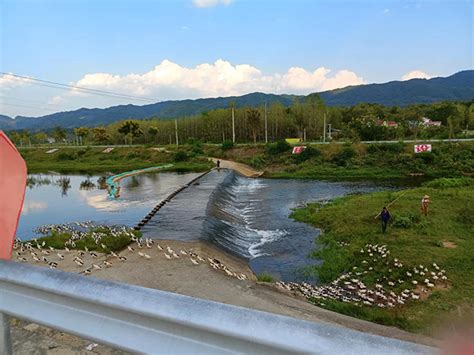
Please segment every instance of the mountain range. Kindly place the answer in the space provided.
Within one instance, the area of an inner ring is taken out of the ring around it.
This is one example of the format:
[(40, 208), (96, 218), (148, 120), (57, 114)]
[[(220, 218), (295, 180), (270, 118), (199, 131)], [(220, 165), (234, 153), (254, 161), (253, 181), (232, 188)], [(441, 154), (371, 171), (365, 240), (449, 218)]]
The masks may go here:
[[(237, 107), (252, 107), (261, 106), (265, 101), (270, 105), (275, 102), (279, 102), (286, 106), (290, 106), (295, 98), (304, 98), (304, 96), (290, 95), (280, 95), (260, 93), (251, 93), (241, 96), (210, 98), (190, 100), (178, 100), (166, 101), (140, 106), (130, 104), (115, 106), (103, 109), (95, 108), (82, 108), (74, 111), (60, 112), (38, 117), (30, 117), (18, 116), (14, 119), (8, 116), (0, 115), (0, 129), (7, 130), (14, 130), (27, 129), (31, 130), (48, 129), (58, 126), (65, 128), (72, 128), (82, 126), (91, 127), (109, 124), (113, 122), (125, 119), (143, 119), (153, 117), (168, 119), (178, 117), (195, 115), (210, 110), (229, 107), (230, 102), (235, 102)], [(443, 101), (469, 101), (474, 99), (474, 70), (466, 70), (454, 74), (448, 77), (438, 77), (430, 79), (414, 79), (406, 81), (395, 81), (379, 84), (372, 84), (352, 86), (318, 93), (328, 106), (351, 106), (360, 103), (375, 103), (390, 106), (405, 106), (413, 104), (425, 104)]]

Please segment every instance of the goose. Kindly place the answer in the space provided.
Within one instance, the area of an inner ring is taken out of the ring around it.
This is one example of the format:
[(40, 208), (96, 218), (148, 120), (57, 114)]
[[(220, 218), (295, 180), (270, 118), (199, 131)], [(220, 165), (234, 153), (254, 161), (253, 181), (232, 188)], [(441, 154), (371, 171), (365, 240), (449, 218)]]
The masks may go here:
[(413, 280), (412, 283), (413, 285), (417, 285), (419, 283), (415, 280)]
[(192, 258), (190, 258), (191, 262), (195, 265), (198, 265), (199, 263), (199, 262)]
[(64, 256), (62, 254), (58, 253), (57, 254), (58, 258), (62, 260), (64, 260)]
[(142, 252), (138, 252), (138, 254), (140, 257), (144, 257), (144, 254)]
[(157, 249), (159, 250), (163, 250), (163, 249), (158, 243), (157, 245)]
[(98, 270), (101, 270), (102, 268), (102, 267), (96, 264), (93, 264), (93, 267)]
[(130, 252), (134, 252), (135, 249), (133, 247), (129, 246), (127, 246), (127, 248)]
[(101, 243), (102, 250), (103, 249), (107, 249), (107, 246), (105, 244)]
[(109, 262), (104, 260), (103, 263), (106, 267), (108, 267), (112, 266), (112, 263)]
[(110, 254), (112, 257), (118, 257), (118, 256), (115, 252), (111, 251)]
[(151, 256), (145, 253), (144, 256), (146, 259), (151, 259)]
[(119, 256), (119, 260), (121, 261), (125, 261), (128, 259), (124, 256)]
[(65, 247), (65, 251), (68, 252), (70, 252), (70, 249), (67, 247)]
[(165, 257), (169, 260), (171, 259), (171, 256), (166, 253), (164, 253)]
[(80, 273), (86, 275), (92, 274), (91, 273), (92, 270), (91, 269), (87, 269), (83, 271)]
[(180, 253), (183, 255), (187, 255), (187, 252), (183, 250), (180, 250)]
[(98, 256), (98, 254), (94, 252), (90, 252), (90, 256), (93, 258), (97, 258)]

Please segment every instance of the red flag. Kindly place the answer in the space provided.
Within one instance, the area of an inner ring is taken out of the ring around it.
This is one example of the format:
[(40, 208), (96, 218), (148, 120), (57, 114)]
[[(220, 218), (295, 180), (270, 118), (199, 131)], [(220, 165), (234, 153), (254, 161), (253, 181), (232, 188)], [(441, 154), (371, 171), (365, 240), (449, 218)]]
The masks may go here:
[(25, 162), (13, 144), (4, 133), (0, 130), (0, 259), (10, 259), (18, 222), (22, 208), (26, 186), (27, 170)]

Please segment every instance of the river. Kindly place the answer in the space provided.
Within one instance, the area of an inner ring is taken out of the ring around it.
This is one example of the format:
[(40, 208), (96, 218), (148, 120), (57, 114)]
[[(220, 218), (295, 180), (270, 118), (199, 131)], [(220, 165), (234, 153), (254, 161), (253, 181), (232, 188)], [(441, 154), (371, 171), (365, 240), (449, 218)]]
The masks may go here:
[[(385, 189), (389, 187), (367, 182), (362, 183), (346, 182), (326, 182), (310, 180), (264, 179), (250, 179), (222, 169), (213, 171), (179, 194), (159, 211), (142, 230), (144, 236), (159, 239), (172, 239), (186, 241), (206, 241), (248, 260), (250, 266), (256, 274), (267, 272), (284, 281), (301, 281), (306, 279), (301, 270), (305, 266), (319, 262), (307, 256), (315, 247), (314, 242), (321, 230), (305, 224), (297, 222), (288, 217), (292, 209), (308, 202), (325, 201), (351, 193), (359, 193)], [(121, 196), (117, 199), (109, 199), (101, 176), (42, 174), (30, 175), (23, 209), (20, 219), (17, 235), (26, 241), (37, 236), (34, 230), (41, 225), (90, 221), (101, 224), (134, 226), (161, 200), (179, 186), (183, 185), (200, 174), (192, 173), (181, 174), (164, 172), (139, 175), (121, 180)]]

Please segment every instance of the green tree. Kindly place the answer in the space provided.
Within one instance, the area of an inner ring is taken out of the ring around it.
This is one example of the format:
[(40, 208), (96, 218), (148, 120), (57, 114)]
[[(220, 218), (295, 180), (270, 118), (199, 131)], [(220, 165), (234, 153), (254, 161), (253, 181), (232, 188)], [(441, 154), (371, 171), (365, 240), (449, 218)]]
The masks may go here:
[(246, 116), (247, 124), (250, 130), (253, 140), (254, 144), (256, 144), (257, 140), (258, 131), (260, 127), (261, 122), (261, 115), (259, 110), (252, 108), (248, 108), (246, 111)]
[(127, 136), (129, 139), (130, 144), (133, 144), (133, 138), (139, 137), (139, 136), (143, 135), (143, 131), (141, 130), (140, 126), (137, 122), (131, 121), (126, 121), (118, 128), (118, 132), (124, 136), (125, 143), (127, 143)]
[(64, 129), (58, 126), (56, 127), (55, 127), (52, 133), (52, 136), (55, 138), (56, 142), (63, 142), (66, 138), (67, 137), (66, 132)]
[(97, 127), (93, 129), (93, 134), (92, 132), (94, 142), (98, 144), (105, 144), (109, 143), (110, 139), (110, 137), (107, 132), (107, 130), (103, 127)]
[(157, 138), (158, 132), (158, 128), (153, 126), (151, 127), (149, 127), (148, 132), (149, 136), (150, 135), (152, 142), (156, 142), (155, 141)]

